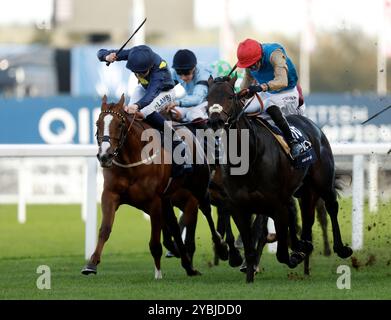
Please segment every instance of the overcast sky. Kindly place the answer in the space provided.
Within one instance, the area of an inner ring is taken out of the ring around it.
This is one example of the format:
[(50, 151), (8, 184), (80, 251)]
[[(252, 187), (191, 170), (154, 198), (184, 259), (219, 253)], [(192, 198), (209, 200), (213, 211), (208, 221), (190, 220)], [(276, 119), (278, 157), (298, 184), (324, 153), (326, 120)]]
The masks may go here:
[[(230, 16), (234, 24), (250, 20), (256, 30), (264, 30), (277, 31), (287, 34), (297, 33), (301, 28), (306, 0), (228, 0)], [(353, 27), (358, 27), (370, 34), (375, 34), (378, 28), (378, 23), (381, 12), (381, 0), (312, 0), (313, 6), (313, 19), (316, 29), (337, 29), (348, 30)], [(52, 0), (0, 0), (0, 23), (8, 23), (13, 22), (24, 23), (39, 22), (50, 19), (52, 8)], [(220, 14), (223, 0), (195, 0), (195, 20), (198, 27), (218, 26)]]
[[(228, 0), (230, 10), (229, 15), (233, 22), (239, 23), (249, 19), (256, 30), (264, 30), (277, 31), (288, 34), (296, 33), (301, 30), (306, 0)], [(312, 0), (313, 12), (313, 21), (316, 28), (321, 29), (337, 29), (348, 30), (354, 27), (358, 27), (370, 34), (375, 34), (377, 31), (379, 18), (381, 11), (382, 0)], [(195, 0), (195, 15), (197, 26), (206, 27), (218, 25), (219, 20), (215, 13), (222, 9), (222, 0)]]

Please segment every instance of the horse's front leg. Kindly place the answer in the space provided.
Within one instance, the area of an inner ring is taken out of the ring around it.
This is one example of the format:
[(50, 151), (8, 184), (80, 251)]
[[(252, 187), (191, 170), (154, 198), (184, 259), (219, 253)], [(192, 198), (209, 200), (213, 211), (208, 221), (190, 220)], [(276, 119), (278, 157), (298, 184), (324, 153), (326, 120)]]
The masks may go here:
[(221, 236), (216, 230), (213, 219), (212, 219), (210, 202), (209, 195), (208, 195), (201, 201), (200, 202), (200, 209), (201, 211), (204, 215), (207, 220), (212, 236), (212, 240), (214, 244), (214, 248), (216, 253), (220, 259), (224, 261), (228, 260), (228, 246)]
[(110, 191), (104, 190), (102, 194), (101, 202), (102, 214), (102, 220), (99, 232), (98, 242), (95, 250), (86, 266), (81, 270), (82, 274), (87, 275), (92, 273), (95, 274), (97, 273), (97, 266), (100, 262), (102, 251), (105, 243), (109, 238), (114, 220), (116, 210), (118, 209), (119, 203), (119, 195)]
[(162, 209), (162, 203), (160, 199), (155, 199), (151, 205), (150, 210), (148, 210), (149, 216), (150, 214), (151, 232), (149, 246), (152, 257), (153, 255), (155, 266), (155, 279), (162, 279), (161, 265), (162, 247), (160, 240), (163, 222)]
[(241, 255), (239, 250), (235, 247), (235, 239), (231, 226), (231, 215), (228, 210), (224, 207), (225, 208), (218, 207), (218, 211), (219, 219), (225, 220), (224, 221), (225, 228), (226, 234), (226, 242), (229, 248), (229, 265), (232, 267), (236, 267), (240, 266), (243, 262), (243, 259)]
[(251, 213), (240, 213), (240, 210), (233, 210), (232, 216), (237, 227), (240, 233), (242, 240), (244, 249), (246, 266), (247, 266), (246, 273), (246, 281), (249, 283), (254, 281), (254, 274), (256, 270), (256, 253), (253, 240), (252, 242), (251, 225)]
[[(186, 250), (186, 248), (182, 240), (178, 222), (175, 215), (170, 199), (166, 198), (162, 200), (163, 213), (164, 221), (168, 227), (173, 237), (178, 249), (180, 254), (182, 267), (184, 268), (189, 276), (200, 275), (200, 272), (192, 268), (192, 263), (191, 259)], [(193, 226), (195, 232), (195, 221), (192, 226), (188, 224), (186, 233), (190, 232), (189, 236), (194, 237)], [(190, 246), (194, 245), (194, 239), (190, 240), (187, 235)], [(186, 219), (188, 215), (186, 207), (184, 214)], [(195, 246), (193, 252), (194, 254)], [(196, 215), (196, 212), (193, 213)]]
[(288, 206), (279, 206), (276, 210), (275, 220), (275, 224), (278, 241), (277, 246), (277, 251), (276, 255), (279, 262), (286, 264), (291, 268), (295, 268), (297, 265), (303, 261), (305, 255), (299, 252), (295, 252), (289, 257), (288, 242), (288, 225), (289, 221), (288, 212)]

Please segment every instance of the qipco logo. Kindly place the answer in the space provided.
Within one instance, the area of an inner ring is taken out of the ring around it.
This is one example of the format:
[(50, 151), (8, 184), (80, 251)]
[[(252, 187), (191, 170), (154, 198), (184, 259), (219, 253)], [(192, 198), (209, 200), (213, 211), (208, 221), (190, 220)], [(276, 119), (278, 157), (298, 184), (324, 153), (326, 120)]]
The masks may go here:
[[(78, 142), (84, 144), (90, 143), (91, 131), (92, 129), (90, 123), (90, 110), (87, 108), (82, 108), (78, 110), (77, 119), (67, 110), (62, 108), (52, 108), (43, 114), (39, 122), (39, 133), (44, 142), (51, 144), (61, 144)], [(94, 118), (96, 118), (99, 113), (99, 109), (94, 110)], [(78, 132), (78, 141), (75, 141), (76, 135)]]

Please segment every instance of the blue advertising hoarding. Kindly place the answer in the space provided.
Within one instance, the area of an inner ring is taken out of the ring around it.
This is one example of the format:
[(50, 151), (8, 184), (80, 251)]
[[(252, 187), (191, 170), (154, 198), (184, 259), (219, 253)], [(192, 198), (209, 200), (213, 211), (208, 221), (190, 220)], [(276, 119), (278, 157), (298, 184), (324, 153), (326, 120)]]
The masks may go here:
[(341, 94), (332, 94), (325, 93), (321, 94), (312, 94), (305, 98), (306, 102), (306, 115), (322, 128), (330, 141), (341, 142), (391, 142), (391, 108), (363, 125), (362, 123), (378, 112), (391, 105), (391, 96), (386, 96), (380, 97), (374, 94), (361, 95)]
[(43, 98), (7, 99), (0, 99), (0, 108), (2, 116), (2, 124), (0, 128), (0, 143), (18, 144), (27, 143), (46, 143), (51, 144), (74, 143), (94, 143), (93, 135), (95, 130), (94, 125), (100, 110), (100, 99), (97, 98), (85, 97), (57, 96), (59, 97)]
[[(70, 143), (80, 144), (95, 143), (95, 123), (100, 111), (100, 98), (59, 96), (50, 98), (0, 99), (0, 107), (2, 122), (0, 129), (0, 143), (47, 143), (51, 144)], [(360, 124), (371, 116), (391, 104), (391, 96), (381, 97), (367, 95), (363, 96), (355, 96), (340, 94), (314, 94), (306, 97), (306, 114), (323, 129), (330, 141), (335, 142), (351, 142), (355, 141), (370, 142), (391, 142), (391, 108), (366, 124)], [(118, 98), (108, 100), (113, 101)]]

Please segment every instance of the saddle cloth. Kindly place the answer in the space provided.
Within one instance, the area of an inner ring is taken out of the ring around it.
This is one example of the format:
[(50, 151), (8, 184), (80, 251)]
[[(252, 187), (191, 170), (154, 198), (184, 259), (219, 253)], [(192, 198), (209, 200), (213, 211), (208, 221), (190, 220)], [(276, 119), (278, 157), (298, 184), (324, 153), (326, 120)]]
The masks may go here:
[(317, 160), (316, 154), (309, 139), (297, 128), (291, 125), (290, 126), (291, 131), (294, 138), (298, 140), (301, 146), (301, 154), (295, 159), (292, 158), (289, 147), (281, 131), (278, 127), (259, 117), (256, 117), (256, 119), (259, 123), (267, 128), (271, 132), (285, 152), (289, 157), (294, 167), (298, 169), (307, 167), (313, 163)]

